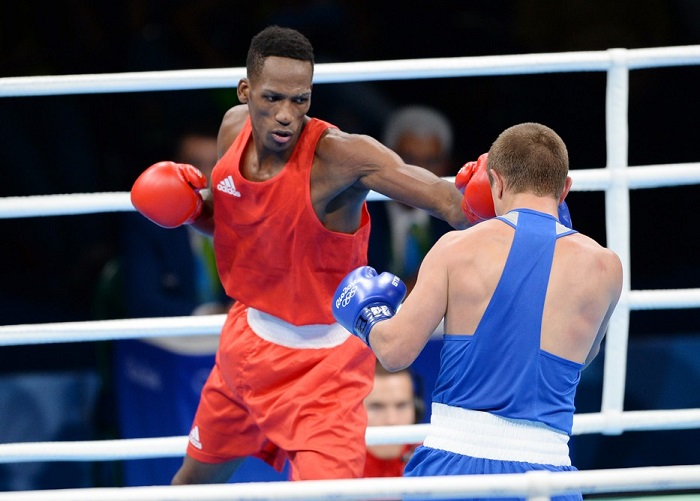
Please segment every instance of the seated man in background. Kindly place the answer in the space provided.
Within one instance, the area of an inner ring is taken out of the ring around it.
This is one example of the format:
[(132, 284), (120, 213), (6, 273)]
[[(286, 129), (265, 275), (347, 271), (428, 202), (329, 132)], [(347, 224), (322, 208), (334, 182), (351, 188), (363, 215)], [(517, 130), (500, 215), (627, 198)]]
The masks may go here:
[[(225, 313), (232, 302), (225, 294), (216, 269), (211, 237), (198, 232), (188, 225), (169, 230), (153, 224), (138, 213), (126, 213), (122, 220), (122, 250), (120, 274), (125, 315), (129, 318), (169, 317)], [(117, 341), (114, 347), (116, 371), (115, 382), (120, 438), (135, 438), (186, 435), (197, 407), (200, 392), (212, 364), (219, 339), (218, 334), (203, 335), (193, 334), (188, 336), (164, 337)], [(218, 158), (216, 132), (197, 125), (176, 135), (172, 154), (176, 162), (199, 165), (208, 180)], [(124, 483), (128, 486), (168, 484), (181, 462), (181, 457), (126, 461), (123, 468)]]
[[(368, 426), (386, 426), (409, 425), (420, 423), (423, 418), (425, 406), (417, 380), (409, 368), (394, 372), (389, 372), (377, 362), (375, 370), (375, 376), (373, 389), (363, 402), (368, 414)], [(385, 445), (368, 446), (365, 466), (364, 477), (399, 477), (403, 475), (404, 467), (413, 454), (416, 444), (389, 444)]]
[[(432, 217), (426, 212), (396, 201), (372, 201), (368, 206), (372, 220), (372, 231), (370, 235), (368, 255), (368, 264), (376, 269), (387, 270), (402, 278), (410, 290), (416, 278), (419, 265), (426, 253), (439, 237), (452, 229), (445, 221)], [(453, 142), (453, 130), (447, 118), (439, 111), (430, 107), (419, 105), (410, 105), (399, 109), (391, 115), (385, 126), (382, 139), (383, 144), (396, 152), (404, 162), (422, 167), (441, 177), (453, 175), (451, 158)]]
[[(225, 313), (230, 302), (225, 294), (217, 272), (211, 239), (187, 225), (170, 230), (154, 225), (137, 213), (128, 213), (124, 219), (122, 232), (123, 270), (123, 280), (127, 317), (139, 317), (184, 316), (188, 315)], [(218, 159), (216, 134), (193, 129), (182, 133), (177, 140), (174, 155), (175, 162), (198, 165), (208, 180)]]

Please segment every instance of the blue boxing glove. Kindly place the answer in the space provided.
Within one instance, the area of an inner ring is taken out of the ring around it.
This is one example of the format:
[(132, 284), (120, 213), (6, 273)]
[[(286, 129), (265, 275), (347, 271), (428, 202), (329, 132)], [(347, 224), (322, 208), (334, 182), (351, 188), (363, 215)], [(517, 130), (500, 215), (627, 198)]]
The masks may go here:
[(563, 202), (558, 206), (558, 218), (561, 224), (562, 224), (570, 229), (573, 229), (572, 221), (570, 213), (567, 205), (565, 201), (561, 201)]
[(388, 272), (383, 272), (379, 276), (374, 268), (367, 266), (363, 266), (355, 269), (344, 278), (335, 291), (332, 306), (333, 315), (337, 322), (360, 339), (369, 346), (368, 337), (371, 329), (376, 323), (393, 317), (406, 294), (407, 290), (405, 285), (400, 278)]

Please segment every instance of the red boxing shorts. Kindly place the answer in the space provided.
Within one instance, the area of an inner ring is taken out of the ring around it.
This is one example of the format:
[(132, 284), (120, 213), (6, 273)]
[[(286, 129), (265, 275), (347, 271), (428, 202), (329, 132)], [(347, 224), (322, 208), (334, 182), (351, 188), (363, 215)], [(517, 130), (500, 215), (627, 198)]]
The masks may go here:
[[(341, 334), (334, 328), (336, 346), (301, 348), (297, 345), (324, 346), (317, 338), (308, 342), (297, 333), (307, 327), (327, 329), (332, 326), (306, 326), (296, 328), (277, 319), (275, 323), (270, 323), (265, 315), (253, 310), (257, 335), (250, 326), (248, 307), (238, 303), (231, 308), (222, 331), (215, 365), (203, 389), (198, 409), (194, 420), (187, 452), (190, 457), (205, 463), (218, 463), (255, 455), (281, 472), (286, 459), (290, 459), (292, 480), (355, 478), (363, 476), (365, 453), (365, 433), (367, 422), (363, 401), (370, 391), (373, 383), (375, 359), (373, 354), (356, 336)], [(271, 327), (288, 332), (281, 335), (283, 344), (270, 341)]]

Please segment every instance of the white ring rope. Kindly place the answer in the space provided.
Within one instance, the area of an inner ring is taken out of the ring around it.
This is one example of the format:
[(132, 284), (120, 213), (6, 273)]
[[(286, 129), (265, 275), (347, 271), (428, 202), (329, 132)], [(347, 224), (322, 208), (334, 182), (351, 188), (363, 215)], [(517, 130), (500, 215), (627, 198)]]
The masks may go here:
[[(66, 342), (84, 342), (146, 338), (160, 336), (181, 336), (218, 334), (225, 320), (225, 315), (216, 315), (143, 318), (33, 324), (24, 324), (0, 326), (0, 346), (9, 346)], [(700, 308), (700, 288), (695, 289), (661, 290), (641, 290), (629, 291), (621, 301), (631, 310), (675, 309)]]
[[(689, 308), (700, 308), (700, 289), (630, 291), (629, 189), (700, 184), (700, 163), (674, 164), (629, 167), (627, 115), (629, 71), (635, 69), (691, 65), (700, 65), (700, 46), (658, 48), (566, 53), (317, 64), (313, 82), (320, 83), (588, 71), (606, 71), (608, 78), (606, 97), (606, 125), (607, 166), (600, 169), (572, 170), (573, 190), (606, 191), (606, 226), (608, 246), (620, 255), (626, 275), (621, 301), (611, 321), (606, 342), (602, 412), (574, 416), (574, 434), (669, 429), (700, 428), (700, 409), (623, 412), (622, 403), (624, 395), (629, 314), (631, 310)], [(442, 478), (367, 479), (354, 480), (201, 486), (66, 490), (0, 494), (0, 499), (125, 499), (134, 500), (179, 499), (327, 499), (331, 491), (334, 499), (384, 499), (412, 493), (426, 493), (426, 497), (453, 494), (488, 496), (505, 495), (528, 495), (533, 500), (549, 499), (549, 495), (576, 489), (585, 493), (617, 492), (644, 489), (664, 490), (700, 487), (700, 466), (691, 466), (557, 473), (538, 472), (524, 475), (450, 477), (449, 483)], [(234, 87), (245, 72), (244, 68), (111, 74), (0, 78), (0, 96), (24, 96), (194, 89)], [(0, 346), (219, 333), (224, 315), (201, 317), (178, 317), (0, 326)], [(0, 444), (0, 462), (95, 460), (182, 456), (187, 436), (110, 441)], [(0, 198), (0, 218), (13, 218), (81, 214), (133, 210), (127, 193), (77, 194)], [(368, 428), (366, 438), (369, 445), (422, 442), (429, 424), (405, 427)], [(375, 193), (370, 193), (368, 200), (386, 199)]]
[[(91, 441), (35, 442), (0, 444), (0, 463), (43, 461), (83, 461), (156, 458), (167, 457), (182, 457), (187, 444), (188, 436), (109, 440)], [(399, 426), (369, 427), (366, 432), (366, 443), (370, 446), (376, 445), (418, 443), (423, 441), (429, 429), (429, 424)]]
[(523, 474), (473, 475), (450, 476), (448, 481), (443, 477), (377, 478), (288, 482), (265, 482), (209, 485), (161, 486), (50, 490), (42, 491), (0, 493), (0, 501), (40, 500), (61, 501), (109, 501), (126, 500), (130, 501), (183, 500), (213, 501), (314, 500), (378, 500), (395, 499), (410, 495), (417, 495), (425, 499), (449, 496), (492, 497), (501, 496), (527, 496), (531, 501), (548, 499), (553, 495), (577, 491), (587, 494), (626, 492), (644, 490), (666, 491), (680, 489), (700, 488), (700, 466), (691, 466), (652, 467), (564, 472), (531, 471)]
[[(612, 67), (621, 49), (611, 49), (606, 51), (572, 52), (494, 56), (398, 60), (340, 63), (320, 63), (315, 66), (314, 83), (333, 83), (388, 80), (547, 73), (583, 71), (607, 71)], [(245, 67), (233, 68), (75, 75), (20, 77), (8, 77), (0, 79), (0, 96), (29, 96), (148, 91), (164, 91), (235, 87), (240, 79), (245, 76)], [(680, 66), (700, 64), (700, 45), (637, 49), (625, 50), (628, 69), (640, 69), (665, 66)]]
[[(54, 216), (135, 211), (128, 192), (104, 192), (94, 193), (0, 197), (0, 219), (46, 216)], [(625, 183), (629, 189), (654, 188), (700, 184), (700, 163), (684, 163), (629, 167), (619, 172), (612, 172), (606, 168), (573, 170), (570, 172), (573, 182), (572, 191), (601, 191), (620, 181)], [(387, 200), (385, 196), (371, 191), (367, 197), (368, 201)], [(454, 175), (443, 178), (454, 183)]]
[[(35, 442), (0, 444), (0, 463), (11, 463), (45, 461), (102, 461), (173, 457), (182, 457), (187, 444), (188, 436), (88, 441)], [(618, 434), (624, 431), (641, 431), (694, 429), (700, 427), (700, 409), (683, 409), (675, 410), (639, 411), (575, 414), (572, 435), (578, 435), (614, 432)], [(393, 444), (422, 443), (427, 435), (430, 425), (425, 423), (420, 425), (368, 427), (365, 438), (368, 446)]]
[(66, 322), (35, 324), (27, 324), (0, 326), (0, 346), (22, 345), (64, 342), (79, 342), (124, 339), (146, 338), (160, 336), (182, 336), (219, 334), (225, 319), (225, 314), (219, 315), (202, 315), (175, 317), (142, 318), (76, 322)]

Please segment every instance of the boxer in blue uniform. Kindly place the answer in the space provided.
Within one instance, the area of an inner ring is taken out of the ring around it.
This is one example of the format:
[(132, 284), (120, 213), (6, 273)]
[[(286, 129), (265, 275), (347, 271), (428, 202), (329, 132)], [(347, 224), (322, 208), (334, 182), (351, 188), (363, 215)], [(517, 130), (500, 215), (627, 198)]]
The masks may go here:
[[(411, 365), (443, 317), (445, 334), (439, 375), (432, 399), (431, 427), (423, 446), (419, 447), (404, 471), (406, 476), (520, 473), (532, 470), (573, 471), (568, 448), (574, 413), (574, 398), (581, 372), (596, 356), (622, 289), (622, 268), (618, 255), (561, 223), (561, 206), (572, 184), (568, 172), (568, 153), (562, 139), (548, 127), (528, 122), (505, 130), (492, 145), (487, 157), (463, 185), (465, 214), (480, 212), (482, 221), (467, 230), (450, 232), (437, 242), (422, 263), (416, 286), (400, 308), (406, 289), (397, 277), (365, 267), (352, 271), (338, 287), (332, 307), (337, 320), (371, 347), (381, 364), (390, 371)], [(492, 198), (495, 218), (474, 207), (489, 207)], [(569, 493), (552, 499), (582, 499), (581, 493)]]

